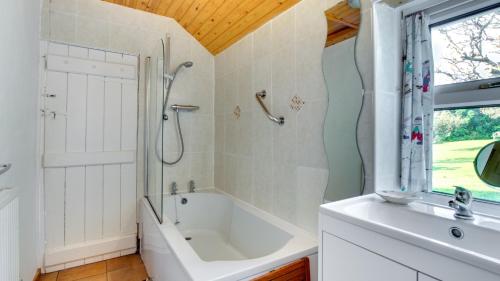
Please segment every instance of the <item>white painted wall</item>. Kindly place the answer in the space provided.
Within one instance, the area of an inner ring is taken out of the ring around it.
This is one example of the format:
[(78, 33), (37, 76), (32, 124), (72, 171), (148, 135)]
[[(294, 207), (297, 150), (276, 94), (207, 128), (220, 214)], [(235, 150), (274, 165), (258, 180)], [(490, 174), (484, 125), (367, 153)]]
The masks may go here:
[(38, 98), (38, 68), (39, 58), (40, 6), (38, 1), (19, 0), (3, 2), (0, 11), (0, 35), (2, 39), (0, 46), (0, 163), (12, 163), (13, 167), (10, 171), (0, 177), (0, 186), (14, 186), (19, 189), (20, 225), (20, 239), (21, 243), (20, 254), (21, 277), (25, 280), (31, 280), (41, 263), (41, 254), (38, 243), (39, 229), (39, 199), (36, 167), (37, 159), (37, 115), (39, 114), (37, 106)]

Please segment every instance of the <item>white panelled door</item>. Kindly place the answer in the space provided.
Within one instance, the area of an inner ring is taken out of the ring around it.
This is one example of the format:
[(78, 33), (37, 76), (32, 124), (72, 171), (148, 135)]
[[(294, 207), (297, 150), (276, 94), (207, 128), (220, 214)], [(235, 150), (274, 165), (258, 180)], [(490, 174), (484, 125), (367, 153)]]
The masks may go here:
[(77, 265), (135, 251), (136, 245), (136, 159), (137, 139), (138, 57), (134, 56), (98, 50), (53, 43), (45, 43), (46, 63), (42, 93), (44, 97), (44, 129), (43, 160), (44, 170), (46, 254), (45, 261), (46, 268), (56, 270), (69, 265)]

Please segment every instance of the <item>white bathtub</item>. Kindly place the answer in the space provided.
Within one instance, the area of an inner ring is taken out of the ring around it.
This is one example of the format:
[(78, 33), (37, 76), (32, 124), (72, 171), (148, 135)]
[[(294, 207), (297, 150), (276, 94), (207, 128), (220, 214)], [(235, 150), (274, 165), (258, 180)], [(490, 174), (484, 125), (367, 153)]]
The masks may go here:
[[(142, 225), (141, 253), (149, 274), (154, 281), (198, 281), (221, 280), (248, 280), (295, 260), (307, 256), (311, 257), (311, 274), (314, 281), (316, 274), (317, 240), (310, 234), (282, 220), (228, 195), (213, 191), (179, 195), (166, 197), (164, 204), (164, 223), (160, 225), (146, 199), (141, 203)], [(181, 196), (187, 199), (187, 204), (181, 204)], [(177, 218), (174, 213), (177, 205)], [(178, 219), (179, 224), (173, 224)]]

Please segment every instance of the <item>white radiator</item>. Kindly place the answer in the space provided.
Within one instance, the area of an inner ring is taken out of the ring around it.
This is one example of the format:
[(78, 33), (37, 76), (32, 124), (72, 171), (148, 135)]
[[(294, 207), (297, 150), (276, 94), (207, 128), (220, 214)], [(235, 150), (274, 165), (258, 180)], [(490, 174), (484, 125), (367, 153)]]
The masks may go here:
[(14, 195), (14, 190), (6, 190), (2, 191), (0, 190), (0, 281), (19, 281), (19, 205), (18, 200)]

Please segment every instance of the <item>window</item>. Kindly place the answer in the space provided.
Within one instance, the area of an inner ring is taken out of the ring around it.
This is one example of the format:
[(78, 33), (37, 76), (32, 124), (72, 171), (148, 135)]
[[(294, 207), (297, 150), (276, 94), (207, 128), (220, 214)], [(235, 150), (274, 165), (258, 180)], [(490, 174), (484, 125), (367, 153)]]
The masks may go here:
[(434, 62), (434, 85), (437, 86), (451, 84), (498, 78), (500, 77), (500, 8), (495, 8), (481, 12), (437, 25), (434, 25), (431, 30)]
[(453, 194), (456, 185), (465, 187), (472, 191), (475, 198), (490, 201), (500, 202), (500, 190), (492, 189), (477, 177), (473, 164), (476, 155), (483, 146), (496, 140), (500, 133), (500, 84), (500, 10), (498, 6), (485, 8), (464, 15), (431, 25), (432, 46), (434, 70), (435, 101), (433, 150), (432, 185), (429, 189), (437, 193)]
[(453, 194), (454, 190), (454, 186), (462, 186), (472, 191), (475, 198), (484, 200), (500, 202), (500, 191), (492, 188), (480, 180), (476, 174), (473, 162), (477, 154), (482, 147), (495, 140), (494, 136), (496, 132), (500, 132), (500, 106), (490, 107), (460, 108), (439, 110), (435, 111), (434, 118), (433, 168), (432, 190), (435, 192)]

